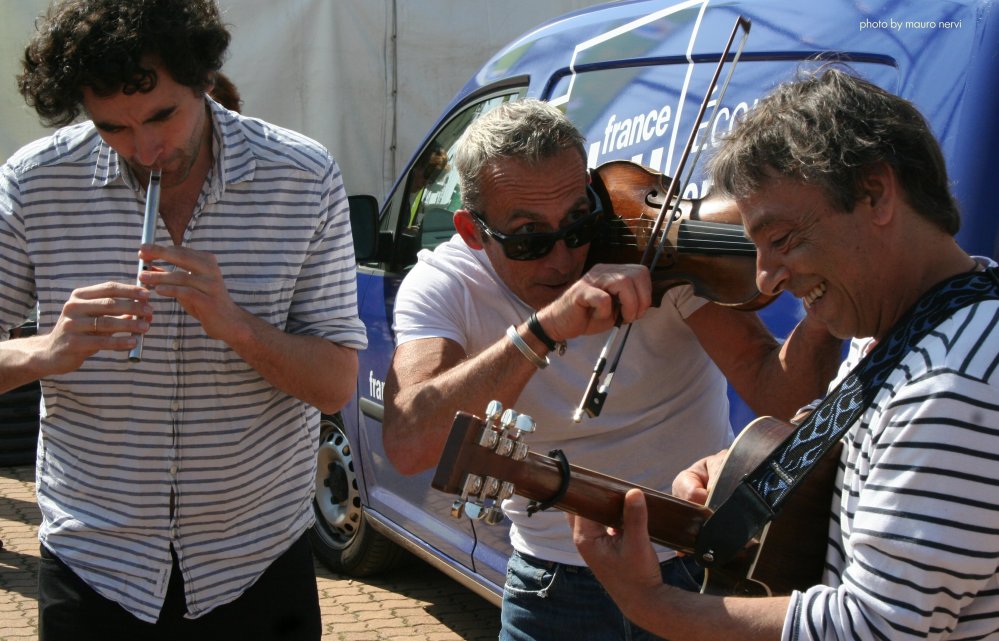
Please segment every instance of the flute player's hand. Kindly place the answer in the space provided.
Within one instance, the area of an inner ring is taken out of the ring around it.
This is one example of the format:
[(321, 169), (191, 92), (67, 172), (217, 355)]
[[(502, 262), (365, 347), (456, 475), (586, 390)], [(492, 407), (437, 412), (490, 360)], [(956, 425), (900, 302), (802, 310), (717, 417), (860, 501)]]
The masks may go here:
[(238, 333), (241, 324), (246, 322), (248, 314), (233, 301), (227, 289), (215, 256), (209, 253), (174, 245), (143, 244), (139, 251), (139, 257), (149, 263), (156, 261), (173, 265), (176, 269), (170, 271), (154, 266), (140, 274), (140, 281), (158, 295), (176, 299), (189, 315), (197, 319), (210, 337), (226, 341)]
[(149, 292), (142, 287), (114, 282), (100, 284), (76, 289), (71, 293), (51, 331), (43, 335), (23, 339), (26, 347), (39, 356), (38, 377), (71, 372), (79, 368), (88, 357), (102, 350), (127, 351), (136, 345), (135, 335), (148, 331), (153, 311), (149, 303)]

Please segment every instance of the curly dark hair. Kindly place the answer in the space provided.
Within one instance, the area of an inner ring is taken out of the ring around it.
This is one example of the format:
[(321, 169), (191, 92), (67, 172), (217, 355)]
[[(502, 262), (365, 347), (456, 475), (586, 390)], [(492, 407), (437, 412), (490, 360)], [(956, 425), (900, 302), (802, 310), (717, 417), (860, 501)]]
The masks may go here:
[(208, 88), (214, 75), (221, 67), (231, 37), (213, 0), (62, 0), (51, 5), (46, 15), (36, 23), (36, 31), (25, 50), (22, 73), (17, 77), (18, 87), (29, 106), (33, 107), (46, 126), (61, 126), (74, 121), (82, 110), (83, 87), (88, 87), (100, 96), (108, 96), (120, 91), (127, 95), (151, 91), (158, 82), (152, 64), (161, 64), (177, 83), (202, 91)]
[(715, 189), (734, 198), (746, 197), (761, 187), (773, 172), (822, 188), (831, 201), (845, 211), (852, 211), (862, 194), (862, 181), (872, 167), (881, 162), (891, 166), (904, 190), (907, 201), (918, 213), (951, 235), (957, 234), (960, 224), (958, 207), (951, 193), (943, 154), (925, 119), (913, 104), (841, 69), (826, 66), (814, 72), (801, 74), (797, 80), (781, 85), (751, 110), (725, 140), (709, 164)]

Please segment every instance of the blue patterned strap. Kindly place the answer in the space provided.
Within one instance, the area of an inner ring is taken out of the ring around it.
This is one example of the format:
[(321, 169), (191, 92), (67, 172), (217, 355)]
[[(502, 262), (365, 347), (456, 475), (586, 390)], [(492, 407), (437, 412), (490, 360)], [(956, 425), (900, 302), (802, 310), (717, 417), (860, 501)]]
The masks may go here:
[(695, 552), (700, 562), (707, 567), (724, 564), (757, 535), (781, 508), (786, 499), (813, 467), (861, 416), (872, 403), (874, 396), (905, 355), (926, 335), (961, 308), (983, 300), (999, 298), (999, 270), (992, 268), (981, 272), (964, 273), (946, 280), (929, 290), (896, 324), (889, 333), (819, 405), (779, 447), (738, 485), (733, 493), (706, 522), (699, 534)]

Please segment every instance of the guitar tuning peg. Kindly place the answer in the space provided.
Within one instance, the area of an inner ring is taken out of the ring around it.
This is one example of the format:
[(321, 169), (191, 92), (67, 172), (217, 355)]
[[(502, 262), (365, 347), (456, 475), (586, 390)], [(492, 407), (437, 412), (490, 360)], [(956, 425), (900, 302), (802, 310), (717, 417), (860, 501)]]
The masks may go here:
[(499, 433), (490, 427), (486, 427), (482, 432), (479, 439), (478, 444), (483, 447), (490, 449), (495, 449), (499, 440)]
[(483, 479), (481, 476), (473, 474), (467, 474), (462, 488), (461, 499), (467, 499), (471, 496), (476, 496), (481, 492), (483, 485)]
[(494, 452), (498, 455), (505, 457), (511, 457), (515, 451), (515, 447), (516, 443), (512, 438), (502, 437), (498, 439)]
[(487, 525), (495, 525), (501, 522), (504, 518), (504, 514), (498, 506), (494, 505), (485, 510), (481, 517)]
[(485, 412), (485, 418), (487, 422), (494, 422), (499, 418), (503, 411), (502, 403), (496, 400), (491, 400), (487, 405)]
[(465, 501), (457, 498), (452, 504), (450, 510), (450, 515), (456, 519), (460, 519), (465, 516), (473, 520), (481, 520), (490, 525), (494, 525), (502, 521), (504, 514), (498, 505), (494, 504), (487, 507), (480, 502), (473, 500)]
[(487, 476), (484, 480), (482, 488), (480, 492), (480, 496), (486, 498), (493, 498), (497, 496), (501, 488), (501, 482), (499, 479), (489, 476)]
[(515, 491), (515, 487), (513, 483), (504, 481), (502, 484), (496, 498), (497, 502), (499, 502), (510, 498), (514, 495)]
[(465, 514), (470, 518), (474, 520), (481, 520), (484, 516), (485, 508), (479, 503), (475, 501), (470, 501), (465, 504), (464, 509)]
[(513, 427), (519, 415), (519, 413), (511, 409), (507, 409), (502, 412), (499, 425), (502, 429), (507, 430)]
[(527, 455), (526, 446), (520, 439), (524, 433), (530, 433), (534, 432), (536, 428), (536, 424), (532, 417), (525, 414), (518, 414), (512, 424), (506, 427), (504, 434), (509, 440), (515, 443), (513, 447), (515, 453), (511, 456), (516, 460), (521, 460)]
[(531, 416), (524, 414), (518, 415), (514, 426), (517, 431), (523, 433), (533, 433), (536, 428), (536, 423)]

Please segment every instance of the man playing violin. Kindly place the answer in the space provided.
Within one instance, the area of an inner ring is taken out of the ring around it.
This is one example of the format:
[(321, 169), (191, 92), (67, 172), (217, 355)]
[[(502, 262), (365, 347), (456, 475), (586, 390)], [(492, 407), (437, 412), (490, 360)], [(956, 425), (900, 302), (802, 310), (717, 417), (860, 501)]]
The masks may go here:
[[(679, 592), (662, 583), (647, 535), (645, 500), (637, 489), (627, 494), (622, 528), (612, 529), (570, 516), (578, 549), (627, 616), (644, 628), (677, 641), (697, 639), (783, 640), (857, 639), (999, 639), (999, 506), (995, 499), (995, 479), (999, 477), (999, 286), (993, 260), (968, 256), (955, 241), (960, 216), (950, 192), (943, 156), (926, 122), (913, 105), (847, 73), (833, 69), (783, 85), (748, 114), (711, 162), (715, 186), (736, 199), (748, 233), (757, 245), (757, 284), (765, 294), (786, 290), (804, 301), (809, 316), (825, 324), (836, 336), (854, 339), (840, 377), (877, 367), (878, 357), (896, 345), (909, 345), (885, 369), (885, 377), (864, 390), (870, 401), (840, 427), (845, 430), (830, 518), (828, 547), (822, 584), (784, 596), (759, 598), (710, 596)], [(703, 503), (720, 458), (703, 459), (677, 477), (673, 494)], [(941, 309), (939, 302), (947, 292), (958, 294), (936, 321), (917, 334), (910, 319)]]
[[(402, 473), (412, 474), (435, 466), (457, 410), (480, 414), (491, 399), (535, 417), (539, 426), (530, 443), (536, 449), (561, 448), (571, 462), (662, 490), (695, 452), (705, 455), (731, 442), (725, 377), (756, 412), (786, 417), (821, 392), (839, 361), (839, 344), (818, 321), (806, 320), (783, 345), (773, 338), (755, 314), (735, 311), (694, 297), (688, 285), (668, 290), (660, 306), (652, 306), (650, 271), (639, 265), (596, 265), (585, 271), (588, 248), (600, 228), (601, 204), (590, 190), (582, 136), (560, 111), (536, 99), (506, 103), (470, 125), (455, 157), (464, 202), (453, 218), (458, 234), (432, 252), (424, 251), (400, 287), (395, 306), (397, 345), (387, 382), (383, 438), (386, 454)], [(502, 613), (502, 639), (641, 638), (597, 584), (573, 545), (564, 516), (546, 510), (527, 518), (525, 501), (516, 497), (502, 506), (513, 522), (511, 534), (515, 555), (510, 559)], [(625, 361), (616, 371), (616, 388), (601, 416), (576, 426), (571, 417), (615, 317), (634, 324)], [(698, 587), (672, 551), (656, 551), (662, 577), (689, 588)]]

